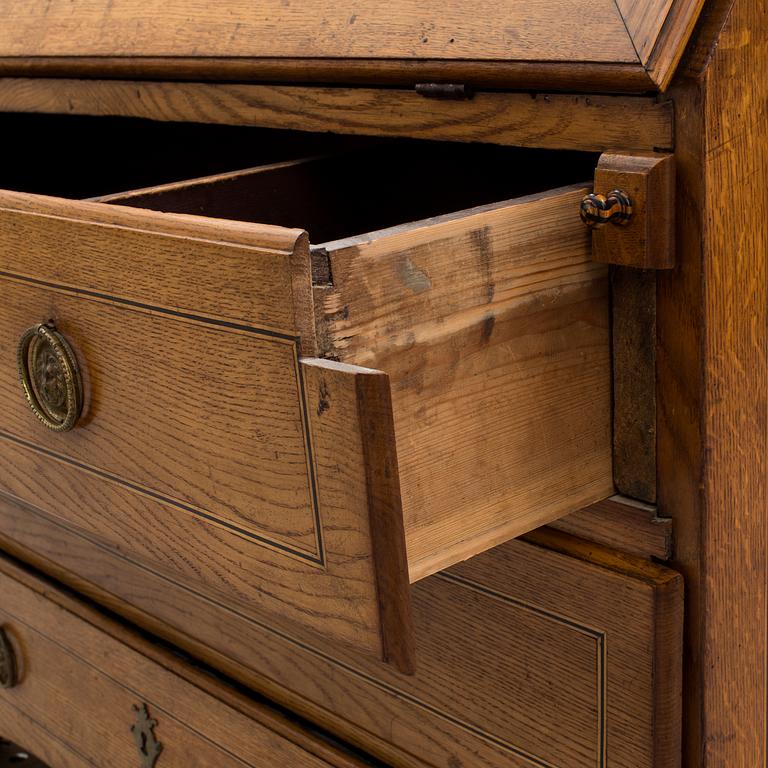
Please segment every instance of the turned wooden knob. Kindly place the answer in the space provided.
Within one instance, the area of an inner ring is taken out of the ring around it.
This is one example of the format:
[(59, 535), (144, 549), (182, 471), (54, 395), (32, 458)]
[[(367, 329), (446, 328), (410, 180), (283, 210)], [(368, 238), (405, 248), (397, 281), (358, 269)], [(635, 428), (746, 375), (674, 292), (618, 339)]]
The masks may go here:
[(608, 195), (594, 194), (589, 194), (584, 197), (581, 203), (580, 210), (581, 219), (588, 226), (592, 228), (603, 226), (607, 224), (624, 225), (630, 221), (632, 214), (632, 201), (626, 193), (620, 190), (613, 190)]

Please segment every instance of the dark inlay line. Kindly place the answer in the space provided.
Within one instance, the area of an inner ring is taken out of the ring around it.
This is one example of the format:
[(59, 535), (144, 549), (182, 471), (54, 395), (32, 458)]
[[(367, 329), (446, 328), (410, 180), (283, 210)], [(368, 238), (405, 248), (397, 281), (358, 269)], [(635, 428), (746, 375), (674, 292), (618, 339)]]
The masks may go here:
[(186, 512), (209, 521), (244, 537), (272, 547), (300, 558), (306, 561), (324, 566), (325, 562), (324, 554), (321, 550), (317, 556), (307, 553), (250, 531), (197, 508), (166, 496), (156, 491), (139, 485), (95, 467), (83, 463), (0, 430), (0, 438), (60, 461), (81, 470), (85, 471), (168, 505), (176, 507)]
[(607, 719), (606, 666), (606, 633), (579, 623), (571, 619), (540, 607), (523, 602), (511, 596), (485, 586), (470, 579), (445, 572), (440, 572), (432, 576), (442, 580), (480, 593), (543, 617), (552, 620), (581, 632), (592, 638), (596, 641), (596, 646), (598, 685), (598, 768), (605, 768), (607, 757), (607, 730), (606, 723)]
[(167, 308), (82, 288), (76, 288), (0, 270), (0, 277), (6, 278), (68, 293), (77, 296), (85, 296), (180, 318), (217, 326), (290, 341), (298, 345), (300, 337), (294, 335), (225, 320)]
[[(481, 727), (463, 720), (419, 698), (406, 690), (374, 677), (347, 662), (341, 660), (295, 637), (273, 624), (268, 624), (228, 603), (224, 604), (184, 583), (178, 582), (143, 563), (133, 560), (123, 553), (112, 550), (100, 542), (93, 539), (83, 532), (72, 528), (62, 521), (54, 519), (34, 506), (26, 505), (25, 509), (54, 525), (140, 570), (145, 572), (200, 600), (236, 617), (316, 657), (397, 699), (402, 700), (500, 749), (523, 759), (537, 768), (558, 768), (545, 759), (529, 753), (523, 749), (485, 730)], [(119, 594), (108, 592), (123, 600)], [(599, 768), (605, 768), (601, 761)], [(139, 604), (134, 605), (144, 611)]]
[[(312, 442), (309, 435), (309, 419), (303, 374), (296, 352), (301, 339), (297, 336), (267, 329), (162, 307), (87, 289), (76, 288), (0, 270), (0, 276), (10, 279), (60, 291), (76, 296), (82, 296), (102, 300), (196, 322), (291, 342), (294, 348), (295, 360), (295, 371), (299, 387), (304, 443), (308, 459), (311, 501), (316, 535), (316, 545), (319, 555), (318, 563), (325, 566), (325, 555), (316, 478)], [(270, 538), (263, 541), (271, 542)], [(287, 551), (294, 551), (288, 547)]]
[(582, 624), (574, 620), (540, 607), (524, 602), (504, 593), (497, 591), (465, 577), (446, 572), (439, 572), (433, 575), (442, 580), (454, 583), (473, 590), (541, 616), (558, 621), (557, 622), (575, 629), (597, 640), (604, 638), (604, 632)]

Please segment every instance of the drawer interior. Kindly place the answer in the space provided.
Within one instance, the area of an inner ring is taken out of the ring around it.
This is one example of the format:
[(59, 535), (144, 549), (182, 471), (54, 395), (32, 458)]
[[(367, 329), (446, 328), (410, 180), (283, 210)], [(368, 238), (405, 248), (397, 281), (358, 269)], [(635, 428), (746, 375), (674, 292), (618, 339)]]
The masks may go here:
[[(116, 545), (108, 508), (122, 509), (121, 516), (181, 530), (194, 520), (173, 560), (149, 537), (130, 537), (131, 554), (173, 578), (202, 584), (207, 592), (378, 652), (405, 669), (411, 665), (407, 585), (612, 494), (609, 291), (606, 266), (591, 262), (590, 238), (577, 213), (597, 161), (594, 155), (409, 140), (380, 140), (193, 125), (6, 116), (16, 151), (0, 170), (0, 187), (34, 195), (3, 195), (6, 291), (18, 304), (3, 320), (10, 340), (48, 311), (97, 378), (87, 421), (68, 435), (45, 435), (15, 397), (4, 417), (18, 476), (5, 479), (9, 494), (44, 508), (59, 506), (54, 490), (104, 502), (67, 510), (68, 522)], [(16, 377), (0, 373), (0, 388), (18, 394)], [(50, 455), (63, 456), (76, 470), (51, 469)], [(134, 376), (139, 359), (146, 372), (138, 396)], [(242, 565), (222, 574), (220, 564), (232, 562)], [(134, 411), (130, 426), (120, 417)]]

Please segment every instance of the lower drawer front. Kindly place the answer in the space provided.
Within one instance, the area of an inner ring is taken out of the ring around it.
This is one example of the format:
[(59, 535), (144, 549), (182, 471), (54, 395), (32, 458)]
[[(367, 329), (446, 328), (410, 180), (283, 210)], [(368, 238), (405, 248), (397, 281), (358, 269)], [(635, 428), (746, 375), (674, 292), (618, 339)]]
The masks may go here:
[(215, 766), (219, 768), (293, 766), (304, 768), (351, 767), (363, 765), (265, 707), (226, 687), (223, 683), (190, 667), (186, 663), (62, 594), (7, 562), (0, 559), (0, 678), (11, 685), (0, 692), (0, 737), (10, 739), (55, 768), (94, 766), (111, 768)]
[[(57, 561), (79, 577), (60, 571), (62, 577), (106, 584), (110, 594), (96, 594), (119, 610), (137, 606), (134, 616), (174, 642), (199, 655), (394, 766), (444, 768), (669, 768), (679, 766), (683, 598), (682, 577), (676, 572), (637, 557), (620, 555), (560, 534), (549, 533), (537, 543), (512, 541), (417, 583), (413, 591), (417, 670), (409, 677), (332, 643), (311, 642), (268, 623), (253, 621), (229, 605), (209, 602), (135, 567), (116, 574), (111, 561), (81, 538), (60, 529), (54, 536), (41, 518), (0, 502), (0, 530), (43, 556)], [(167, 623), (152, 620), (158, 601), (166, 605)]]

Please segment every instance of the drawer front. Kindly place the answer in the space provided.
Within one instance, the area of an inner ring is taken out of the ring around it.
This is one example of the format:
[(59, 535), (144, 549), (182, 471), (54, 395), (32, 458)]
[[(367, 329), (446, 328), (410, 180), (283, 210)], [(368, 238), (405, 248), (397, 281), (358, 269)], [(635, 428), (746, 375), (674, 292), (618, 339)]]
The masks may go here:
[[(223, 606), (213, 607), (175, 587), (159, 593), (152, 577), (138, 569), (116, 578), (109, 561), (72, 534), (47, 532), (39, 517), (14, 515), (0, 503), (2, 529), (95, 582), (108, 585), (112, 605), (125, 600), (144, 612), (134, 614), (143, 621), (160, 598), (171, 606), (166, 623), (150, 622), (155, 630), (252, 684), (393, 765), (444, 768), (674, 768), (679, 765), (683, 606), (683, 578), (676, 572), (630, 555), (621, 555), (553, 532), (535, 542), (513, 541), (417, 583), (413, 590), (417, 667), (414, 676), (404, 676), (328, 643), (310, 643), (267, 624), (252, 622)], [(185, 619), (194, 615), (194, 627)]]
[(17, 670), (11, 685), (0, 690), (0, 735), (18, 743), (53, 766), (103, 766), (107, 768), (135, 768), (139, 766), (261, 766), (290, 765), (314, 768), (333, 766), (348, 768), (362, 765), (261, 704), (256, 703), (138, 636), (2, 559), (0, 563), (0, 664), (5, 670), (12, 655)]
[[(114, 552), (117, 569), (128, 559), (216, 600), (270, 615), (285, 623), (299, 625), (407, 667), (407, 654), (397, 656), (398, 642), (408, 642), (407, 597), (399, 599), (398, 578), (407, 586), (402, 525), (396, 508), (381, 535), (373, 537), (368, 511), (390, 500), (376, 489), (378, 464), (394, 463), (386, 376), (315, 359), (308, 243), (301, 231), (165, 216), (154, 213), (7, 193), (0, 215), (0, 343), (0, 411), (0, 492), (35, 508)], [(83, 378), (83, 414), (72, 431), (47, 430), (30, 411), (17, 378), (17, 343), (28, 327), (51, 321), (72, 349)], [(391, 572), (394, 611), (380, 608), (371, 548), (381, 542), (393, 555), (379, 560)], [(375, 457), (364, 445), (362, 434), (368, 419), (383, 443)], [(398, 501), (397, 473), (386, 492)], [(317, 407), (321, 401), (334, 403), (330, 414)], [(384, 642), (387, 628), (396, 640)]]

